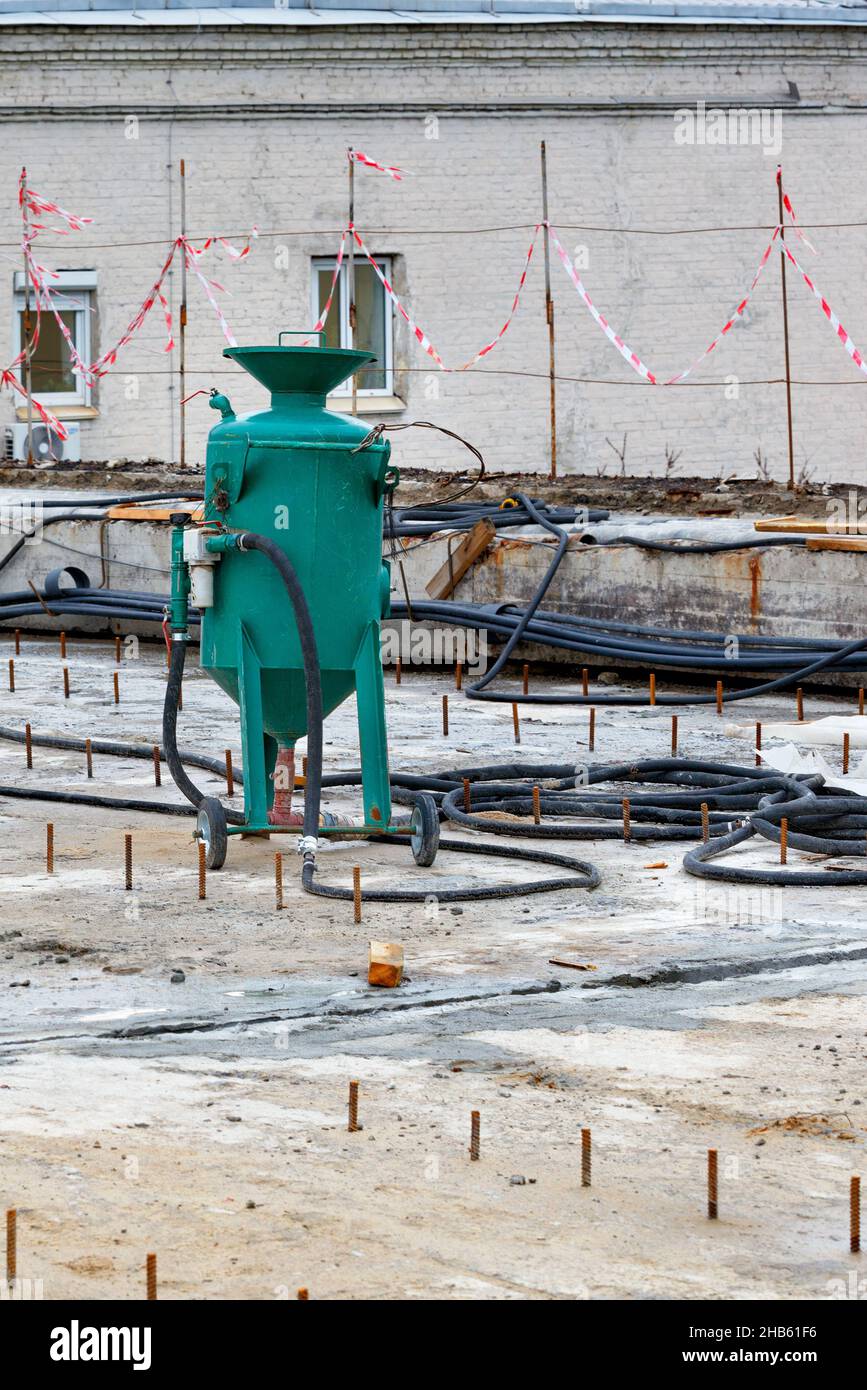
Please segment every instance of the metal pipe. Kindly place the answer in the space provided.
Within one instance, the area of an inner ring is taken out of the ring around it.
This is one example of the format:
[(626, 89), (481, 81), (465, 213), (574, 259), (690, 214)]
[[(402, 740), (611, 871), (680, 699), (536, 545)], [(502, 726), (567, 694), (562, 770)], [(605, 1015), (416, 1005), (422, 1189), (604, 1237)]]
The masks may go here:
[[(354, 350), (356, 346), (355, 267), (354, 244), (355, 199), (354, 182), (355, 163), (353, 150), (351, 146), (348, 151), (348, 204), (349, 242), (347, 274), (348, 308), (348, 315), (350, 335), (350, 347)], [(357, 375), (353, 374), (351, 383), (353, 416), (357, 415)]]
[(181, 300), (179, 318), (179, 350), (180, 440), (179, 451), (181, 468), (185, 467), (186, 459), (185, 410), (186, 384), (186, 352), (185, 347), (187, 316), (187, 302), (186, 189), (185, 160), (180, 159), (180, 199), (181, 259)]
[(550, 440), (550, 479), (555, 479), (557, 475), (556, 387), (555, 344), (554, 308), (551, 292), (550, 255), (550, 240), (548, 220), (548, 196), (546, 142), (541, 141), (541, 168), (544, 239), (545, 299), (546, 320), (548, 325), (549, 349)]
[[(789, 476), (789, 486), (792, 491), (795, 487), (792, 396), (791, 383), (786, 272), (786, 256), (784, 250), (781, 254), (781, 279), (785, 364), (788, 442)], [(779, 219), (781, 242), (785, 239), (782, 168), (778, 165), (777, 174)]]
[(31, 277), (29, 260), (30, 240), (30, 215), (26, 192), (26, 167), (21, 173), (24, 258), (24, 300), (23, 333), (25, 353), (24, 360), (24, 381), (26, 396), (27, 424), (27, 465), (32, 467), (34, 463), (32, 450), (33, 408), (32, 385), (32, 353), (33, 349), (30, 314)]

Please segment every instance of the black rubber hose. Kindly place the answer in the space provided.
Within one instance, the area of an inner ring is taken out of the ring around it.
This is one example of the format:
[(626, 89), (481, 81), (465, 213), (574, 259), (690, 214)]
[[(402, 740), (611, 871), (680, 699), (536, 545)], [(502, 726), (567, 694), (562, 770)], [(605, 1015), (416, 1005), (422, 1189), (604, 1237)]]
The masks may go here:
[[(0, 559), (0, 572), (4, 569), (25, 544), (47, 526), (68, 520), (97, 519), (83, 514), (82, 509), (93, 511), (103, 510), (108, 506), (132, 503), (190, 497), (190, 492), (138, 493), (91, 499), (68, 499), (50, 500), (42, 499), (41, 507), (52, 511), (52, 515), (42, 517), (37, 525), (27, 532), (23, 532), (18, 539)], [(56, 507), (67, 507), (75, 509), (67, 512), (56, 513)]]
[[(659, 664), (688, 669), (758, 670), (776, 666), (802, 667), (809, 658), (806, 653), (831, 654), (836, 661), (847, 644), (843, 639), (751, 638), (732, 633), (727, 641), (737, 650), (725, 652), (726, 637), (721, 634), (672, 633), (667, 630), (628, 628), (638, 636), (620, 636), (620, 623), (595, 623), (543, 612), (536, 616), (526, 630), (524, 638), (565, 650), (585, 652), (611, 660), (653, 661)], [(524, 612), (510, 606), (462, 605), (451, 602), (413, 601), (412, 616), (419, 621), (433, 621), (490, 631), (497, 637), (510, 637)], [(409, 606), (398, 600), (392, 602), (392, 616), (409, 616)], [(853, 669), (864, 669), (864, 663), (840, 661), (841, 668), (849, 663)], [(739, 654), (742, 646), (749, 655)]]
[[(176, 785), (189, 802), (197, 809), (206, 797), (188, 775), (177, 746), (177, 720), (186, 655), (187, 639), (177, 637), (172, 640), (169, 671), (164, 699), (162, 729), (163, 750), (170, 773)], [(227, 820), (234, 824), (244, 824), (244, 814), (224, 807)]]
[[(93, 806), (109, 809), (148, 812), (179, 816), (195, 814), (194, 808), (188, 805), (129, 798), (110, 797), (94, 793), (62, 792), (0, 785), (0, 795), (20, 799), (32, 799), (63, 804)], [(96, 739), (90, 739), (92, 753), (111, 756), (135, 758), (152, 761), (153, 749), (137, 744)], [(31, 742), (34, 747), (45, 747), (68, 751), (86, 751), (87, 740), (75, 737), (42, 735), (33, 732)], [(183, 762), (226, 778), (226, 766), (223, 760), (187, 751), (179, 755)], [(24, 733), (6, 726), (0, 726), (0, 739), (25, 744), (27, 739)], [(234, 775), (236, 782), (243, 783), (243, 773), (235, 768)], [(167, 761), (161, 749), (162, 760)]]
[[(444, 889), (438, 885), (420, 889), (379, 890), (364, 888), (361, 899), (366, 902), (403, 903), (428, 901), (432, 896), (439, 902), (481, 901), (578, 888), (595, 889), (601, 881), (599, 870), (591, 863), (544, 851), (519, 849), (509, 846), (485, 845), (463, 840), (440, 839), (440, 848), (478, 855), (547, 864), (569, 870), (570, 876), (512, 884), (498, 884), (491, 887)], [(354, 898), (354, 890), (312, 883), (303, 885), (317, 896), (350, 901)], [(387, 835), (369, 837), (374, 842), (406, 846), (408, 837)]]
[[(557, 539), (556, 551), (533, 597), (516, 618), (503, 649), (492, 667), (478, 680), (465, 687), (468, 698), (512, 703), (513, 693), (492, 691), (485, 689), (498, 675), (525, 634), (533, 636), (532, 621), (565, 555), (569, 538), (568, 533), (541, 512), (524, 493), (515, 496), (533, 521)], [(791, 673), (743, 690), (727, 692), (727, 701), (740, 700), (786, 688), (867, 648), (866, 638), (836, 648)], [(657, 664), (682, 666), (686, 663), (709, 667), (715, 658), (700, 653), (677, 651), (673, 655), (651, 642), (611, 644), (605, 654), (646, 664), (649, 657)], [(520, 696), (523, 703), (546, 705), (600, 705), (633, 707), (650, 704), (650, 696), (553, 694), (535, 693)], [(421, 603), (415, 611), (422, 616), (437, 616), (464, 626), (474, 626), (487, 630), (496, 629), (495, 615), (488, 614), (489, 621), (469, 620), (454, 606)], [(674, 706), (714, 703), (716, 694), (685, 695), (656, 694), (655, 704)], [(605, 647), (598, 640), (588, 639), (589, 645), (583, 645), (576, 626), (575, 636), (556, 644), (574, 650), (598, 649)], [(396, 603), (392, 606), (394, 617), (409, 613), (409, 606)], [(747, 664), (756, 668), (759, 659), (752, 657)]]
[[(758, 834), (773, 844), (780, 840), (780, 821), (788, 818), (790, 847), (827, 855), (867, 856), (867, 800), (824, 785), (820, 775), (792, 777), (767, 769), (695, 760), (665, 758), (584, 767), (578, 797), (572, 764), (514, 764), (458, 769), (429, 774), (396, 773), (391, 777), (393, 800), (412, 804), (419, 789), (431, 792), (448, 818), (483, 832), (565, 839), (622, 837), (623, 830), (605, 823), (622, 817), (622, 790), (602, 790), (602, 784), (629, 783), (633, 840), (695, 838), (701, 833), (701, 804), (708, 805), (709, 840), (690, 851), (683, 861), (687, 871), (699, 877), (738, 884), (825, 886), (864, 886), (867, 870), (850, 871), (831, 867), (808, 871), (749, 868), (713, 863), (720, 854)], [(551, 852), (450, 840), (441, 841), (443, 849), (552, 865), (569, 870), (570, 877), (483, 888), (433, 890), (438, 899), (451, 902), (490, 899), (579, 887), (595, 888), (600, 878), (594, 865)], [(0, 795), (176, 815), (188, 814), (187, 807), (149, 801), (0, 787)], [(594, 817), (596, 824), (531, 823), (533, 785), (544, 786), (543, 812)], [(363, 897), (372, 902), (418, 902), (430, 897), (430, 890), (368, 890)], [(96, 740), (93, 750), (119, 756), (149, 757), (142, 745)], [(309, 873), (305, 889), (319, 896), (351, 900), (352, 890), (314, 884)], [(328, 786), (356, 786), (362, 781), (359, 770), (330, 774), (321, 780)], [(33, 745), (82, 749), (85, 740), (36, 735)], [(224, 775), (221, 760), (185, 754), (184, 759)], [(465, 778), (470, 784), (470, 812), (462, 811), (458, 800)], [(0, 737), (24, 743), (23, 733), (0, 726)], [(370, 836), (371, 840), (406, 846), (405, 836)], [(518, 818), (510, 822), (486, 818), (485, 811), (499, 815), (510, 809)], [(635, 782), (653, 789), (635, 792)], [(732, 817), (744, 812), (746, 823)]]
[[(497, 661), (481, 681), (465, 686), (467, 697), (505, 703), (518, 701), (523, 704), (630, 707), (650, 705), (650, 695), (614, 695), (595, 692), (586, 696), (572, 693), (516, 693), (491, 691), (483, 688), (498, 673), (521, 638), (566, 650), (595, 653), (616, 660), (628, 660), (642, 666), (667, 666), (682, 670), (718, 670), (726, 667), (733, 672), (791, 666), (796, 657), (785, 658), (771, 652), (739, 660), (683, 650), (673, 657), (663, 644), (622, 644), (605, 646), (589, 635), (581, 635), (577, 628), (574, 637), (554, 639), (524, 621), (527, 609), (516, 625), (498, 622), (497, 616), (481, 607), (471, 614), (460, 609), (452, 610), (449, 605), (423, 602), (410, 606), (393, 600), (392, 617), (440, 621), (452, 625), (508, 634), (507, 644)], [(816, 659), (796, 666), (777, 678), (738, 690), (728, 689), (725, 696), (726, 704), (798, 685), (823, 670), (864, 670), (865, 662), (849, 662), (849, 658), (867, 650), (867, 639), (857, 639), (851, 642), (836, 644)], [(716, 694), (675, 694), (656, 692), (655, 704), (675, 707), (715, 703)]]
[[(708, 808), (709, 835), (716, 837), (731, 832), (733, 820), (786, 793), (785, 779), (775, 770), (676, 758), (645, 759), (629, 764), (598, 764), (577, 769), (569, 764), (538, 764), (458, 769), (448, 775), (452, 788), (440, 797), (444, 817), (463, 826), (490, 833), (548, 839), (623, 839), (623, 791), (607, 792), (593, 789), (597, 784), (629, 784), (631, 835), (636, 840), (696, 839), (702, 832), (702, 804)], [(539, 787), (542, 814), (589, 818), (596, 823), (578, 824), (546, 820), (537, 826), (533, 821), (533, 785)], [(505, 813), (522, 817), (518, 823), (487, 818)], [(470, 810), (463, 808), (463, 780), (469, 782)], [(654, 787), (646, 792), (631, 790), (636, 783)], [(658, 785), (679, 787), (673, 792), (658, 791)]]
[(110, 506), (152, 501), (181, 499), (185, 500), (202, 501), (205, 495), (192, 489), (129, 493), (91, 498), (56, 498), (52, 496), (44, 495), (41, 500), (43, 509), (52, 510), (59, 507), (82, 508), (102, 508)]
[[(468, 530), (481, 519), (489, 520), (496, 530), (533, 525), (533, 519), (523, 506), (505, 507), (498, 503), (468, 502), (467, 503), (435, 504), (405, 508), (395, 507), (392, 518), (386, 513), (384, 532), (387, 539), (399, 537), (428, 537), (447, 531)], [(573, 524), (579, 516), (579, 507), (557, 506), (533, 499), (537, 511), (554, 521)], [(593, 524), (608, 520), (610, 512), (601, 509), (581, 508), (581, 519), (586, 524)]]
[[(450, 902), (486, 900), (574, 888), (594, 889), (600, 882), (599, 870), (592, 864), (561, 855), (538, 851), (452, 840), (440, 841), (443, 849), (552, 865), (569, 870), (570, 876), (488, 888), (435, 890), (437, 899)], [(108, 797), (96, 794), (53, 792), (29, 788), (0, 786), (1, 796), (180, 816), (194, 815), (197, 803), (191, 805)], [(440, 779), (400, 773), (392, 789), (398, 800), (414, 802), (413, 794), (401, 796), (401, 788), (452, 787), (451, 778)], [(387, 902), (426, 901), (431, 895), (431, 889), (421, 890), (365, 890), (363, 899)], [(116, 756), (150, 758), (152, 753), (139, 745), (92, 740), (93, 751)], [(84, 739), (32, 735), (32, 745), (79, 750), (85, 747)], [(344, 900), (353, 899), (353, 890), (322, 885), (311, 880), (301, 885), (313, 895)], [(183, 761), (225, 775), (225, 763), (202, 755), (183, 753)], [(361, 771), (331, 774), (322, 780), (325, 784), (335, 786), (361, 785)], [(0, 738), (24, 744), (25, 734), (0, 725)], [(405, 836), (370, 836), (371, 840), (406, 846)], [(235, 781), (243, 782), (242, 770), (235, 768)], [(191, 788), (201, 797), (201, 793), (190, 783)]]
[[(771, 870), (709, 863), (716, 856), (757, 834), (757, 826), (751, 823), (718, 840), (701, 844), (684, 855), (683, 866), (687, 872), (704, 879), (733, 884), (754, 884), (783, 887), (787, 886), (838, 887), (864, 886), (867, 882), (867, 870), (838, 870), (823, 867), (817, 870), (802, 870), (783, 868)], [(850, 855), (865, 852), (859, 847), (850, 847), (843, 852)]]
[[(135, 758), (152, 761), (153, 753), (152, 747), (139, 744), (98, 739), (90, 739), (91, 752), (113, 756)], [(79, 737), (46, 735), (32, 733), (31, 742), (34, 747), (44, 747), (67, 751), (86, 751), (87, 740)], [(227, 769), (224, 760), (184, 750), (180, 755), (183, 762), (225, 778)], [(26, 735), (19, 730), (0, 725), (0, 739), (25, 745)], [(239, 770), (234, 770), (235, 781), (243, 784), (243, 773)], [(167, 761), (164, 751), (160, 749), (163, 760)]]
[[(597, 619), (542, 609), (537, 611), (532, 627), (547, 631), (551, 625), (553, 636), (560, 627), (587, 639), (589, 633), (598, 632), (606, 634), (606, 640), (611, 640), (611, 634), (635, 635), (660, 643), (666, 640), (721, 648), (728, 635), (700, 630), (660, 628), (608, 619)], [(495, 606), (459, 603), (452, 600), (434, 601), (424, 600), (415, 605), (423, 611), (461, 613), (479, 627), (479, 617), (498, 620), (504, 633), (510, 632), (523, 612), (519, 605), (505, 604)], [(769, 649), (778, 647), (795, 651), (835, 649), (843, 645), (842, 640), (744, 634), (737, 634), (738, 647)]]
[[(825, 788), (820, 775), (798, 778), (781, 775), (782, 795), (762, 799), (757, 810), (746, 825), (719, 839), (702, 844), (687, 853), (682, 863), (686, 871), (700, 878), (726, 883), (777, 886), (847, 887), (867, 885), (867, 870), (854, 870), (825, 867), (816, 870), (766, 869), (711, 863), (719, 855), (758, 834), (774, 843), (779, 843), (781, 835), (780, 823), (785, 816), (788, 822), (788, 842), (793, 848), (829, 855), (866, 856), (867, 848), (863, 826), (867, 823), (867, 798), (847, 796), (841, 789)], [(848, 816), (845, 836), (801, 834), (797, 826), (806, 824), (812, 831), (823, 826), (830, 831), (839, 830), (841, 816)]]
[(557, 549), (540, 584), (496, 662), (481, 679), (466, 687), (468, 696), (472, 698), (500, 698), (495, 695), (483, 693), (485, 688), (497, 675), (508, 660), (513, 649), (517, 645), (549, 587), (565, 554), (568, 543), (567, 533), (543, 516), (526, 495), (518, 493), (517, 498), (534, 522), (556, 537), (558, 542)]
[(176, 816), (195, 815), (195, 809), (187, 804), (176, 804), (164, 802), (155, 802), (131, 798), (115, 798), (92, 793), (73, 793), (16, 787), (0, 786), (0, 797), (7, 797), (73, 805), (84, 805), (112, 809), (119, 809), (140, 812), (151, 812)]
[(784, 536), (763, 536), (733, 541), (701, 542), (652, 540), (633, 535), (623, 535), (597, 542), (593, 537), (581, 537), (582, 543), (603, 548), (621, 545), (630, 545), (636, 548), (654, 552), (707, 555), (748, 549), (787, 546), (806, 546), (806, 535)]
[[(268, 558), (281, 576), (293, 609), (303, 659), (306, 692), (307, 734), (307, 769), (305, 785), (303, 832), (305, 839), (317, 840), (319, 828), (322, 780), (323, 746), (323, 725), (324, 719), (319, 659), (312, 619), (303, 589), (294, 567), (285, 552), (272, 540), (256, 533), (246, 532), (239, 537), (239, 548), (244, 551), (257, 551)], [(315, 856), (306, 852), (303, 856), (302, 884), (307, 889), (315, 871)]]

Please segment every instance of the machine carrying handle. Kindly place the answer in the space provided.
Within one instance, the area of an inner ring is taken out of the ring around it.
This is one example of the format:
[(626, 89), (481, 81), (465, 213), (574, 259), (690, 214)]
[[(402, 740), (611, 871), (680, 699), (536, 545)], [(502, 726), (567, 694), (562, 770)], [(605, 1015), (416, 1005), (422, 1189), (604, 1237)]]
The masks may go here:
[(393, 495), (400, 482), (400, 471), (395, 465), (389, 463), (390, 449), (390, 443), (386, 441), (382, 459), (374, 485), (374, 494), (377, 505), (383, 497)]
[(319, 346), (324, 348), (326, 335), (325, 330), (320, 330), (314, 333), (308, 330), (283, 330), (278, 333), (278, 346), (283, 346), (282, 339), (286, 334), (303, 335), (309, 338), (314, 336), (319, 338)]

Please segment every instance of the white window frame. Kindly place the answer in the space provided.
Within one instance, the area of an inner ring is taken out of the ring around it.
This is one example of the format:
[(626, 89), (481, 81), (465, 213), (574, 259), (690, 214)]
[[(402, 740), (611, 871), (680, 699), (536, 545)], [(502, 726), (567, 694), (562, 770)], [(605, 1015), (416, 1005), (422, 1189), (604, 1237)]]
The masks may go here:
[[(394, 397), (394, 321), (393, 302), (382, 284), (378, 282), (385, 306), (384, 327), (385, 361), (377, 364), (385, 372), (385, 385), (380, 388), (365, 388), (359, 383), (356, 394), (360, 397)], [(339, 318), (341, 348), (351, 348), (351, 333), (349, 319), (348, 265), (345, 257), (340, 270), (340, 285), (335, 287), (335, 295), (329, 315), (337, 314)], [(313, 257), (311, 280), (311, 294), (312, 322), (318, 322), (320, 316), (319, 295), (319, 276), (321, 271), (334, 272), (337, 256)], [(392, 258), (388, 256), (374, 256), (375, 260), (385, 277), (391, 282), (392, 270)], [(331, 393), (333, 397), (350, 397), (352, 393), (351, 382), (344, 382)]]
[[(56, 307), (63, 312), (73, 311), (74, 316), (73, 335), (77, 351), (85, 362), (91, 362), (91, 324), (96, 288), (96, 271), (60, 271), (47, 282), (56, 295)], [(32, 384), (33, 395), (46, 406), (57, 408), (91, 405), (91, 386), (79, 375), (75, 374), (73, 390), (58, 392), (45, 392), (39, 390), (38, 373), (34, 373)], [(13, 358), (20, 351), (24, 341), (23, 324), (25, 301), (24, 272), (19, 270), (14, 277), (14, 298), (12, 322)], [(16, 368), (15, 375), (24, 384), (24, 363)], [(35, 300), (31, 289), (31, 319), (35, 317)]]

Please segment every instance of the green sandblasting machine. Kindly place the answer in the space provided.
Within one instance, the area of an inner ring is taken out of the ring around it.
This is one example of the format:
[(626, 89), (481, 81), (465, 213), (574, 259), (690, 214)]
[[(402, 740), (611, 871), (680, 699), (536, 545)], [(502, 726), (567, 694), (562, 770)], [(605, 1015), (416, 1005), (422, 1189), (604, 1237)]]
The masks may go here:
[(303, 818), (292, 810), (292, 792), (305, 781), (295, 776), (295, 741), (309, 734), (304, 655), (297, 616), (280, 573), (267, 555), (243, 548), (249, 532), (279, 548), (291, 562), (312, 620), (325, 716), (356, 692), (364, 811), (363, 823), (319, 815), (319, 834), (335, 836), (409, 833), (417, 863), (431, 863), (439, 829), (432, 801), (409, 821), (392, 822), (379, 622), (389, 613), (390, 573), (382, 558), (383, 506), (400, 479), (390, 460), (390, 445), (354, 419), (325, 409), (328, 394), (374, 357), (369, 352), (281, 344), (276, 346), (231, 347), (224, 352), (271, 392), (271, 408), (236, 417), (226, 396), (212, 392), (210, 404), (222, 414), (208, 439), (203, 523), (191, 525), (174, 516), (171, 636), (186, 641), (188, 601), (201, 612), (200, 665), (239, 705), (243, 756), (244, 814), (226, 813), (220, 802), (208, 797), (200, 804), (198, 834), (205, 842), (209, 867), (222, 866), (228, 835), (300, 831)]

